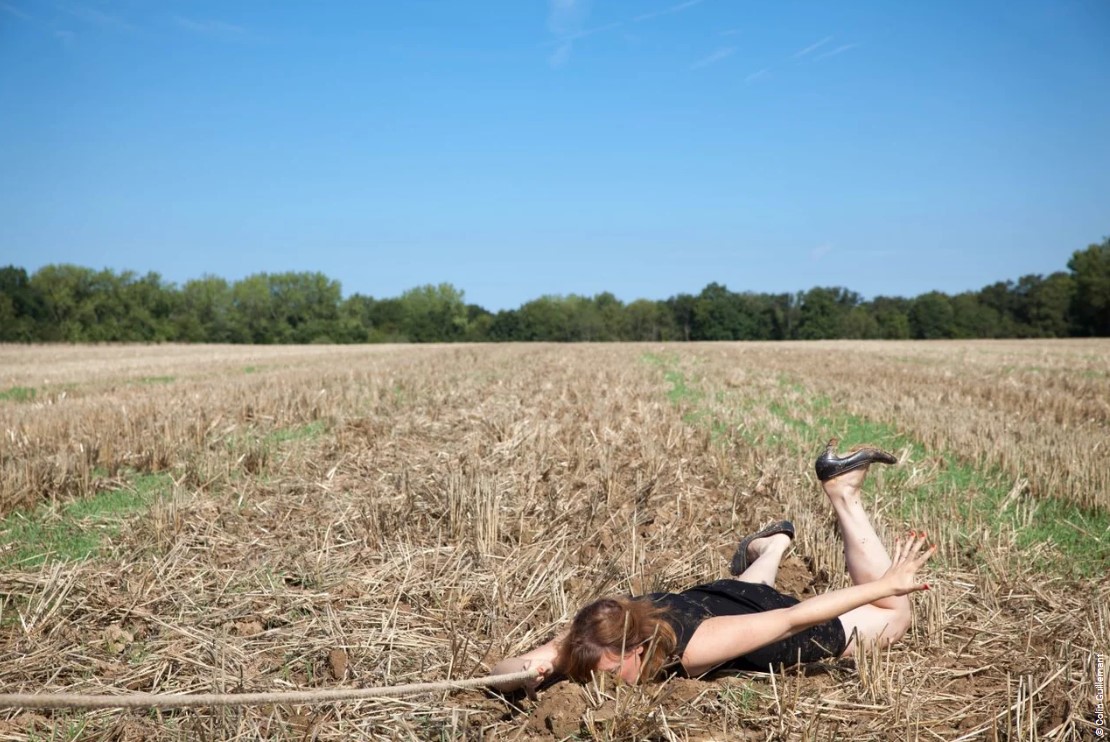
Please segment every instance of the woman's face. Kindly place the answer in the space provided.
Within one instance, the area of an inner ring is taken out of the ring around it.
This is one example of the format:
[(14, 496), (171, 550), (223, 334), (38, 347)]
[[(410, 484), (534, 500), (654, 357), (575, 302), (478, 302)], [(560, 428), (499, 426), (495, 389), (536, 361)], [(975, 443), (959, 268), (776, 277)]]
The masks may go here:
[(642, 655), (645, 648), (641, 645), (627, 652), (623, 656), (615, 652), (605, 651), (597, 667), (597, 671), (611, 673), (622, 679), (625, 683), (636, 684), (639, 680), (641, 669)]

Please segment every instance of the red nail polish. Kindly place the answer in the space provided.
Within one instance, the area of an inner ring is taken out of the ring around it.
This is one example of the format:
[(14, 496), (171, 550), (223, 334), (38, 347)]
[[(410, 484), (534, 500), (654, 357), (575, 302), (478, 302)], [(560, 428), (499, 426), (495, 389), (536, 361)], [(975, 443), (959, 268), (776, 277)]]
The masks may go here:
[(929, 590), (930, 588), (931, 587), (927, 584), (924, 584), (924, 590)]

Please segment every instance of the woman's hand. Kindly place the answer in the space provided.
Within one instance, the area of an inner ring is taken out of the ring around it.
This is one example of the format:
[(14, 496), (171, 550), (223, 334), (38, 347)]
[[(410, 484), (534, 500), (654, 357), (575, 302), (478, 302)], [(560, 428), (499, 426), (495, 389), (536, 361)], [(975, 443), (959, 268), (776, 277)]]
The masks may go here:
[(522, 671), (535, 670), (539, 673), (538, 677), (526, 680), (519, 680), (495, 684), (492, 687), (505, 692), (514, 691), (524, 688), (535, 689), (548, 679), (555, 676), (554, 664), (558, 651), (557, 638), (552, 640), (520, 656), (504, 658), (491, 669), (490, 676), (518, 673)]
[(916, 573), (937, 550), (936, 545), (928, 546), (925, 532), (910, 531), (908, 539), (900, 539), (896, 541), (891, 566), (881, 579), (890, 587), (892, 595), (904, 595), (914, 592), (929, 589), (929, 584), (917, 582)]
[(544, 683), (553, 672), (553, 665), (550, 661), (541, 660), (533, 663), (532, 666), (524, 669), (535, 669), (539, 674), (536, 678), (526, 681), (525, 686), (530, 689), (534, 690)]

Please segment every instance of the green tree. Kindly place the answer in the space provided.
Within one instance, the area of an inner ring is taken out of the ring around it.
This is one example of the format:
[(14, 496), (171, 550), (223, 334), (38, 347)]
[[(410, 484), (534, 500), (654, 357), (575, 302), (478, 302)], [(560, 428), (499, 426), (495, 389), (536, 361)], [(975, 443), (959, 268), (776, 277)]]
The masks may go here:
[(413, 342), (446, 342), (462, 339), (466, 334), (468, 322), (468, 310), (464, 298), (464, 293), (447, 282), (436, 285), (430, 284), (408, 290), (401, 295), (400, 300), (403, 316), (402, 332)]
[(9, 266), (0, 270), (0, 342), (28, 342), (39, 340), (40, 322), (44, 319), (45, 309), (43, 298), (39, 292), (31, 283), (25, 269)]
[(570, 341), (581, 342), (595, 342), (607, 340), (607, 328), (599, 306), (593, 299), (572, 294), (562, 298), (562, 310), (564, 314), (568, 333), (566, 339)]
[(347, 343), (365, 343), (371, 341), (372, 315), (374, 302), (373, 298), (356, 293), (341, 302), (339, 309), (339, 327), (337, 341)]
[(1016, 309), (1016, 319), (1019, 324), (1019, 334), (1023, 336), (1038, 337), (1067, 337), (1069, 332), (1070, 313), (1075, 291), (1075, 283), (1071, 276), (1062, 272), (1057, 272), (1046, 278), (1036, 275), (1028, 275), (1020, 278), (1014, 289), (1017, 298)]
[(225, 279), (216, 276), (206, 275), (201, 278), (187, 281), (181, 289), (171, 319), (175, 336), (179, 341), (194, 342), (229, 343), (246, 341), (245, 332), (238, 324), (238, 316), (234, 307), (232, 288)]
[(698, 296), (694, 306), (691, 338), (695, 340), (736, 340), (736, 329), (742, 321), (738, 306), (733, 300), (733, 296), (726, 286), (714, 282), (707, 285)]
[[(572, 294), (566, 296), (548, 295), (523, 304), (517, 314), (517, 326), (515, 330), (518, 340), (558, 342), (594, 342), (605, 340), (609, 331), (606, 325), (602, 310), (593, 299)], [(602, 306), (607, 302), (603, 298)]]
[(868, 304), (868, 308), (875, 320), (876, 324), (877, 337), (881, 339), (907, 339), (911, 337), (910, 326), (908, 314), (911, 305), (911, 301), (901, 297), (892, 297), (878, 296)]
[(527, 340), (523, 335), (521, 315), (519, 310), (499, 310), (494, 316), (489, 326), (488, 335), (489, 339), (496, 342), (506, 342)]
[(802, 339), (838, 338), (843, 336), (845, 318), (851, 310), (860, 304), (861, 298), (856, 293), (840, 287), (831, 288), (814, 288), (801, 295), (799, 302), (799, 312), (796, 337)]
[(302, 343), (321, 342), (334, 342), (339, 332), (339, 307), (341, 299), (341, 288), (339, 282), (328, 278), (320, 272), (287, 272), (268, 276), (268, 281), (271, 300), (275, 310), (275, 322), (283, 337), (282, 342)]
[(400, 298), (386, 298), (374, 302), (371, 315), (371, 339), (375, 342), (410, 342), (413, 340), (406, 334), (407, 310)]
[(96, 342), (124, 341), (137, 339), (128, 337), (126, 325), (128, 317), (128, 309), (124, 304), (124, 285), (133, 279), (133, 273), (127, 272), (119, 276), (109, 269), (89, 273), (90, 278), (86, 285), (82, 303), (83, 310), (80, 322), (82, 340)]
[(679, 339), (673, 320), (673, 316), (665, 303), (641, 299), (632, 302), (626, 307), (627, 329), (626, 339), (633, 341), (665, 341)]
[(692, 339), (694, 329), (697, 298), (689, 294), (679, 294), (668, 299), (666, 303), (672, 315), (673, 323), (680, 331), (680, 340), (688, 341)]
[(1074, 293), (1072, 303), (1072, 314), (1077, 334), (1087, 336), (1110, 336), (1110, 236), (1098, 244), (1092, 244), (1085, 250), (1075, 252), (1067, 264), (1074, 281)]
[(588, 311), (588, 315), (596, 315), (600, 325), (596, 340), (613, 341), (626, 339), (629, 333), (628, 322), (625, 305), (610, 292), (604, 292), (594, 296), (592, 300), (592, 311)]
[(774, 296), (746, 292), (733, 295), (733, 300), (741, 320), (734, 333), (737, 340), (767, 340), (775, 338), (777, 309)]
[[(1001, 337), (1003, 323), (1001, 315), (995, 307), (984, 303), (977, 292), (964, 292), (950, 299), (952, 314), (952, 336), (958, 338), (984, 338)], [(1010, 322), (1008, 326), (1012, 328), (1014, 323)]]
[(863, 306), (855, 306), (841, 316), (839, 337), (849, 339), (874, 339), (880, 337), (880, 332), (878, 322), (870, 312)]
[(765, 295), (766, 306), (769, 328), (767, 339), (778, 340), (786, 340), (792, 338), (797, 322), (798, 308), (790, 294)]
[(976, 334), (975, 337), (1014, 337), (1018, 335), (1018, 321), (1017, 317), (1019, 299), (1015, 291), (1015, 287), (1013, 281), (999, 281), (985, 287), (978, 292), (978, 300), (981, 305), (994, 310), (993, 315), (994, 319), (993, 328), (988, 334)]
[(231, 290), (233, 310), (236, 316), (235, 327), (235, 342), (242, 342), (252, 344), (271, 344), (289, 342), (289, 327), (282, 321), (279, 308), (275, 304), (270, 289), (269, 274), (263, 273), (248, 276), (234, 283)]
[(467, 312), (467, 326), (463, 339), (468, 342), (485, 342), (491, 340), (490, 331), (494, 318), (493, 314), (479, 305), (468, 304), (466, 308)]
[(171, 319), (180, 296), (172, 284), (166, 284), (158, 273), (150, 272), (140, 278), (128, 271), (121, 275), (118, 285), (118, 322), (120, 330), (117, 340), (151, 342), (163, 342), (175, 339), (176, 333)]
[(43, 300), (43, 329), (39, 339), (51, 341), (81, 342), (91, 340), (86, 330), (97, 323), (93, 299), (94, 272), (90, 269), (68, 264), (42, 266), (30, 279), (30, 284)]
[(575, 339), (563, 297), (547, 295), (525, 303), (518, 310), (518, 323), (516, 339), (528, 341), (558, 341), (565, 342)]
[(917, 339), (932, 339), (951, 338), (955, 336), (954, 314), (949, 296), (937, 291), (933, 291), (917, 297), (913, 302), (909, 314), (909, 318), (912, 336)]

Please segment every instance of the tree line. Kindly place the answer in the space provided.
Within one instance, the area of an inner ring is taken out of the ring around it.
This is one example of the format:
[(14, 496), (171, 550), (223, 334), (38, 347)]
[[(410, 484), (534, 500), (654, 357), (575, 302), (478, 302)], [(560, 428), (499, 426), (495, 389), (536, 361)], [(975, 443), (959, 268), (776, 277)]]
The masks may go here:
[(1110, 336), (1110, 237), (1072, 254), (1065, 271), (997, 282), (979, 290), (950, 295), (935, 290), (912, 298), (879, 296), (868, 301), (845, 287), (818, 287), (792, 294), (737, 292), (712, 282), (698, 294), (678, 294), (664, 300), (638, 299), (626, 304), (608, 292), (592, 296), (544, 296), (496, 314), (464, 300), (464, 292), (448, 283), (411, 288), (398, 297), (378, 299), (356, 293), (343, 299), (339, 282), (317, 272), (259, 273), (234, 282), (208, 275), (177, 286), (154, 273), (113, 272), (64, 264), (44, 266), (31, 275), (15, 265), (0, 269), (0, 342), (193, 342), (246, 344), (501, 341), (691, 341), (714, 340), (1015, 338)]

